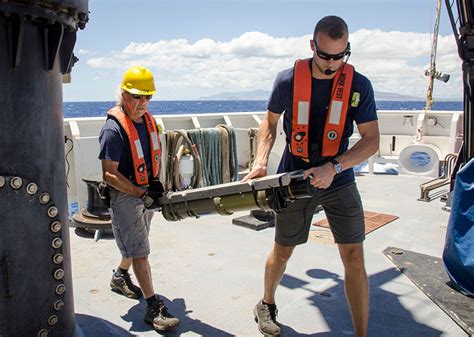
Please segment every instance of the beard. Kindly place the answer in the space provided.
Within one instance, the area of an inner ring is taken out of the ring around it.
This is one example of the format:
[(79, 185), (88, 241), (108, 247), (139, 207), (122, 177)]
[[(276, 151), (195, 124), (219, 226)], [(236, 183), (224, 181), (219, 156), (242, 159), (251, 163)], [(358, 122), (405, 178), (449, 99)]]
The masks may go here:
[(328, 75), (324, 73), (326, 70), (330, 70), (334, 72), (337, 72), (337, 69), (338, 71), (341, 65), (330, 67), (323, 67), (319, 65), (316, 61), (315, 57), (313, 57), (313, 64), (318, 68), (319, 72), (325, 75)]

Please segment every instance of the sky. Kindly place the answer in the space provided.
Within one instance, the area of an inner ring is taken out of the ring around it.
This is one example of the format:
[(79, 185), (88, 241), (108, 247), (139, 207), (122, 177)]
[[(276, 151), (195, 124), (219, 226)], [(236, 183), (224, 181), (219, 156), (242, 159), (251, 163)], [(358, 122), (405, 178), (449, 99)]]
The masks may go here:
[[(316, 21), (327, 15), (340, 15), (349, 25), (352, 54), (349, 61), (360, 72), (370, 79), (375, 91), (401, 94), (425, 98), (429, 81), (424, 73), (429, 66), (437, 0), (362, 0), (205, 0), (89, 0), (89, 20), (85, 29), (78, 32), (74, 53), (79, 59), (72, 70), (72, 83), (64, 85), (64, 101), (114, 101), (123, 74), (130, 65), (144, 65), (153, 72), (157, 88), (154, 100), (184, 100), (197, 99), (219, 93), (258, 90), (271, 90), (276, 75), (282, 70), (292, 67), (296, 59), (312, 57), (310, 42)], [(461, 62), (459, 58), (452, 30), (443, 0), (440, 22), (436, 63), (436, 69), (452, 76), (448, 83), (436, 81), (434, 87), (434, 98), (462, 100)]]

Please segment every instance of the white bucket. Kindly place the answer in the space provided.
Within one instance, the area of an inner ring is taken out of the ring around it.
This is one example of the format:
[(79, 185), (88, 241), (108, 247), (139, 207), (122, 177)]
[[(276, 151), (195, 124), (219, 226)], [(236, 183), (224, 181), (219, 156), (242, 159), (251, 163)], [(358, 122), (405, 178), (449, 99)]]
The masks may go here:
[(194, 163), (193, 158), (192, 156), (188, 154), (189, 155), (184, 155), (182, 156), (179, 164), (179, 168), (182, 179), (182, 184), (181, 189), (185, 189), (191, 184), (191, 180), (194, 172)]
[(399, 174), (405, 174), (423, 176), (434, 177), (434, 178), (439, 176), (439, 169), (440, 151), (436, 146), (428, 144), (411, 144), (402, 149), (398, 158), (399, 164)]

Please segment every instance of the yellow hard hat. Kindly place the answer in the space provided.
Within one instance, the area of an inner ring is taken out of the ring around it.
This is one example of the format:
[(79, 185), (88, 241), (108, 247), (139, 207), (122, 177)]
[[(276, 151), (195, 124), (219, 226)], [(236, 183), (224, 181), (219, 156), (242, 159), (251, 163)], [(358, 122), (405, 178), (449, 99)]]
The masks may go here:
[(153, 75), (150, 70), (144, 67), (138, 66), (131, 66), (124, 74), (120, 88), (132, 94), (143, 95), (153, 95), (156, 91)]

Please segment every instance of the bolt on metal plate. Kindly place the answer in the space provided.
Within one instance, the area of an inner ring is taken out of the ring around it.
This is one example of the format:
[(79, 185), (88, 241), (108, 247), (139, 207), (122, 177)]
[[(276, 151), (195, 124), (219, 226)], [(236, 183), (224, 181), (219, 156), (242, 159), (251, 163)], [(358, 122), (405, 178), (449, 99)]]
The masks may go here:
[(45, 204), (46, 204), (50, 201), (50, 197), (48, 193), (42, 193), (39, 198), (39, 202), (44, 205)]
[(44, 329), (41, 329), (38, 333), (38, 335), (36, 336), (41, 337), (47, 337), (48, 335), (48, 330)]
[(56, 280), (60, 280), (64, 277), (64, 273), (65, 274), (63, 269), (57, 269), (54, 273), (54, 277)]
[(54, 248), (56, 248), (57, 249), (61, 247), (62, 245), (62, 240), (59, 238), (54, 238), (52, 242), (53, 249)]
[(61, 226), (62, 227), (60, 222), (59, 221), (55, 221), (51, 224), (50, 228), (53, 233), (57, 233), (61, 230)]
[(58, 321), (58, 316), (54, 315), (51, 315), (48, 319), (48, 324), (52, 326), (56, 324)]
[(63, 255), (61, 254), (55, 254), (53, 257), (53, 261), (55, 264), (59, 264), (63, 262)]
[(32, 195), (36, 194), (38, 190), (38, 186), (34, 183), (29, 183), (26, 188), (27, 193), (31, 195)]
[(50, 208), (49, 206), (47, 213), (50, 218), (56, 217), (58, 214), (58, 210), (55, 206), (51, 206)]
[(64, 308), (64, 302), (62, 300), (58, 300), (54, 302), (53, 307), (54, 309), (58, 311), (62, 310), (63, 306)]
[(56, 294), (60, 295), (64, 294), (64, 293), (66, 289), (64, 284), (59, 284), (58, 286), (57, 284), (56, 291), (55, 289)]
[(11, 188), (16, 189), (22, 188), (21, 187), (23, 183), (22, 179), (19, 177), (15, 177), (11, 179), (10, 184)]

